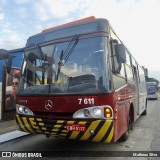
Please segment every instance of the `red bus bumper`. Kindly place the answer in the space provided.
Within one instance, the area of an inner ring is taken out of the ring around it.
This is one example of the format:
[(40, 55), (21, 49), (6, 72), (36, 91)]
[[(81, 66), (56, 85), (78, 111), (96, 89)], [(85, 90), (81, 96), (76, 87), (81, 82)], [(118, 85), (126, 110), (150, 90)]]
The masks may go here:
[(31, 133), (34, 134), (43, 134), (49, 136), (57, 136), (62, 137), (68, 139), (73, 139), (89, 141), (102, 142), (108, 143), (112, 142), (114, 133), (114, 129), (113, 120), (95, 120), (90, 122), (85, 120), (84, 121), (72, 120), (54, 120), (46, 119), (31, 117), (26, 116), (17, 114), (15, 117), (17, 124), (18, 130)]

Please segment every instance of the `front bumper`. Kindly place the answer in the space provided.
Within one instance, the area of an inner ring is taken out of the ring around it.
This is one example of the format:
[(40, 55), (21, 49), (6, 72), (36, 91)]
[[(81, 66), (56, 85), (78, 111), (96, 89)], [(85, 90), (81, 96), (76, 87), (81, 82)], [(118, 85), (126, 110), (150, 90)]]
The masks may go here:
[[(54, 120), (38, 118), (22, 116), (17, 114), (15, 117), (17, 123), (18, 129), (22, 131), (27, 132), (34, 134), (43, 134), (49, 136), (59, 136), (68, 139), (73, 139), (89, 141), (102, 142), (108, 143), (112, 142), (113, 136), (114, 131), (113, 120), (97, 120), (90, 122), (86, 121), (70, 120), (71, 121), (61, 120)], [(66, 128), (66, 124), (82, 124), (86, 126), (86, 130), (84, 132), (78, 131), (68, 131)], [(91, 134), (91, 130), (94, 131), (94, 134)]]
[(158, 99), (158, 95), (156, 94), (148, 94), (147, 97), (149, 99)]

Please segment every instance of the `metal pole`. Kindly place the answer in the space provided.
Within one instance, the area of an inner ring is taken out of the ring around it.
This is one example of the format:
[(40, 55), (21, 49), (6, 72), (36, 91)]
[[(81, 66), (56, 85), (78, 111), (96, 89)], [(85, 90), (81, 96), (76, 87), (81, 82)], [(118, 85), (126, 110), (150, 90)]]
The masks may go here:
[(2, 116), (1, 114), (2, 120), (4, 118), (5, 106), (5, 99), (6, 95), (5, 97), (6, 91), (6, 66), (3, 66), (2, 71), (2, 103), (1, 112)]

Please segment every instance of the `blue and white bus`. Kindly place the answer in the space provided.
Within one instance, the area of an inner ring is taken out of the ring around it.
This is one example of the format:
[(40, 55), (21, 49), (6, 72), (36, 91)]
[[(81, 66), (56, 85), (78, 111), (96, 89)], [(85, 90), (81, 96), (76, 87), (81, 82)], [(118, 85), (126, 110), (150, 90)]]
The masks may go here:
[(7, 86), (6, 82), (7, 84), (7, 75), (5, 71), (3, 70), (5, 70), (6, 62), (7, 62), (9, 57), (12, 57), (12, 71), (14, 71), (16, 69), (20, 69), (22, 62), (23, 58), (24, 48), (20, 48), (18, 49), (12, 50), (8, 50), (0, 49), (0, 119), (2, 119), (2, 113), (6, 111), (5, 108), (5, 97), (6, 97), (5, 95), (8, 89), (9, 91), (11, 87), (12, 86), (5, 87)]
[(147, 85), (147, 98), (149, 99), (153, 99), (157, 100), (158, 98), (157, 92), (158, 90), (158, 86), (156, 82), (148, 82), (146, 83)]

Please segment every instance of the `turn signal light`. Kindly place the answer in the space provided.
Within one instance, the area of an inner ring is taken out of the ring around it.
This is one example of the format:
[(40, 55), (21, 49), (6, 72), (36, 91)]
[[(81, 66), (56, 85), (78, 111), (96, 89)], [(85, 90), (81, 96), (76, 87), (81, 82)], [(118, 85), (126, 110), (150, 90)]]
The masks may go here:
[(104, 116), (107, 118), (111, 118), (112, 116), (112, 112), (110, 108), (104, 108)]

